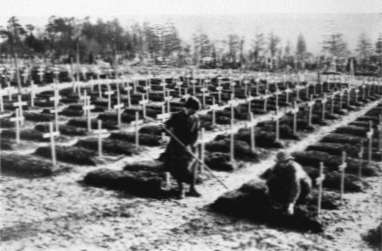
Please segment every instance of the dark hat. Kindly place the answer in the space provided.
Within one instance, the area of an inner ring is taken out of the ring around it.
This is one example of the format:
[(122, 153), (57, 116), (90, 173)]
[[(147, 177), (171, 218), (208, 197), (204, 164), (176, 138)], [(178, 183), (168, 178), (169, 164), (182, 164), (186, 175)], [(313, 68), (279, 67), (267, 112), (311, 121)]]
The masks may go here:
[(195, 110), (200, 110), (201, 106), (201, 104), (199, 100), (195, 97), (192, 96), (188, 98), (185, 104), (185, 108), (189, 108)]
[(276, 156), (276, 161), (279, 162), (283, 162), (288, 160), (292, 160), (294, 159), (288, 152), (284, 151), (279, 151)]

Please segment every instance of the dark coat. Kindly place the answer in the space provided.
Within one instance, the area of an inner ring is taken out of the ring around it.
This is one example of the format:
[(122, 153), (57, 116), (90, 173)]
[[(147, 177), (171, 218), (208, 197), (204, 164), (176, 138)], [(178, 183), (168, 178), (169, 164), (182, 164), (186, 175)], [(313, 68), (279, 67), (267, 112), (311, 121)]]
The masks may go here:
[(166, 151), (163, 157), (164, 161), (164, 166), (172, 175), (178, 181), (187, 183), (191, 183), (193, 178), (193, 170), (194, 166), (193, 161), (193, 157), (187, 151), (194, 151), (193, 146), (196, 142), (198, 137), (199, 121), (197, 116), (193, 115), (189, 116), (183, 110), (173, 114), (168, 121), (164, 122), (167, 129), (172, 129), (173, 134), (185, 145), (187, 149), (180, 145), (176, 140), (172, 138), (167, 146)]
[(268, 170), (260, 177), (267, 180), (267, 184), (269, 191), (270, 196), (276, 201), (280, 203), (285, 204), (296, 203), (298, 199), (300, 201), (306, 198), (310, 192), (312, 184), (311, 183), (311, 179), (303, 169), (300, 164), (290, 159), (287, 163), (278, 163), (273, 167)]

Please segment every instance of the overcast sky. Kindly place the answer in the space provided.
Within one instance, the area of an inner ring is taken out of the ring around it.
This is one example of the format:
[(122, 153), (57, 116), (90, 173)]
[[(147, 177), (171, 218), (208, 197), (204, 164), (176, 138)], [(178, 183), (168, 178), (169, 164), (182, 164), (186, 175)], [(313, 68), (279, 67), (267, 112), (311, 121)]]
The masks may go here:
[(114, 0), (82, 1), (78, 0), (50, 1), (36, 0), (32, 1), (14, 0), (1, 0), (2, 4), (0, 11), (0, 25), (4, 26), (11, 15), (16, 15), (22, 24), (32, 24), (36, 26), (44, 26), (47, 22), (48, 17), (52, 15), (68, 17), (74, 16), (80, 18), (90, 15), (92, 22), (99, 18), (109, 20), (115, 17), (119, 18), (123, 26), (131, 25), (135, 21), (141, 22), (146, 21), (153, 23), (163, 23), (170, 19), (177, 27), (182, 38), (188, 41), (199, 28), (209, 35), (211, 39), (222, 40), (229, 34), (237, 34), (245, 37), (245, 49), (249, 49), (256, 30), (266, 33), (273, 32), (281, 37), (283, 47), (289, 40), (293, 49), (296, 45), (298, 33), (303, 33), (309, 51), (315, 53), (319, 52), (321, 48), (320, 44), (324, 35), (336, 32), (344, 33), (344, 38), (349, 44), (349, 49), (354, 51), (359, 35), (363, 32), (369, 36), (374, 45), (380, 32), (382, 32), (382, 1), (368, 0), (359, 1), (355, 0), (322, 0), (318, 1), (306, 0), (295, 0), (291, 1), (275, 0), (270, 1), (260, 0), (192, 0), (188, 1), (182, 0), (163, 0), (159, 1), (139, 0)]

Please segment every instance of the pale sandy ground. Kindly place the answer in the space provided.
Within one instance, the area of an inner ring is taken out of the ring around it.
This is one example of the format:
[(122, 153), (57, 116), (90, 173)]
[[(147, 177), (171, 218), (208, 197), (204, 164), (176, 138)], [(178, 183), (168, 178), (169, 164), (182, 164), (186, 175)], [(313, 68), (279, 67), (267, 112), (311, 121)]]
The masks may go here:
[[(100, 167), (77, 167), (72, 172), (51, 178), (35, 179), (23, 179), (11, 177), (1, 177), (1, 229), (1, 250), (175, 250), (347, 250), (372, 250), (361, 240), (361, 235), (371, 228), (375, 228), (381, 220), (381, 178), (367, 178), (373, 187), (365, 193), (346, 194), (347, 205), (342, 209), (335, 211), (323, 211), (323, 217), (331, 217), (334, 221), (323, 234), (301, 233), (254, 224), (249, 221), (215, 214), (208, 210), (208, 206), (219, 196), (226, 191), (220, 184), (212, 180), (201, 186), (202, 198), (189, 198), (179, 201), (172, 199), (144, 199), (113, 191), (83, 186), (79, 183), (87, 172)], [(226, 173), (216, 173), (232, 190), (255, 176), (273, 164), (274, 152), (269, 158), (256, 165), (249, 166), (232, 174)], [(337, 127), (345, 125), (377, 104), (373, 102), (361, 111), (352, 113), (333, 124), (321, 127), (314, 133), (308, 135), (304, 140), (291, 144), (287, 149), (293, 151), (303, 149)], [(157, 158), (160, 149), (154, 149), (134, 158)], [(108, 167), (118, 169), (133, 158), (126, 158)]]

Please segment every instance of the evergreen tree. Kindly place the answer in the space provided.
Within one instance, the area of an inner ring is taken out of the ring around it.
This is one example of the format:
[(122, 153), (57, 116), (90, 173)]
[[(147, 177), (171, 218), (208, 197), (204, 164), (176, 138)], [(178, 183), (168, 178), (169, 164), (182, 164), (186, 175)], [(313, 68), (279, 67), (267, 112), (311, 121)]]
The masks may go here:
[(298, 58), (303, 59), (304, 57), (305, 52), (306, 54), (307, 48), (306, 43), (304, 38), (302, 34), (299, 34), (297, 42), (296, 51), (297, 49), (297, 54)]
[(356, 50), (358, 53), (361, 60), (365, 60), (369, 58), (372, 55), (373, 51), (371, 40), (367, 37), (365, 33), (362, 33), (359, 38), (358, 43)]
[(324, 41), (322, 43), (322, 48), (323, 52), (327, 53), (331, 56), (340, 57), (344, 57), (348, 55), (347, 45), (345, 41), (342, 39), (343, 35), (339, 33), (335, 33), (324, 37)]

